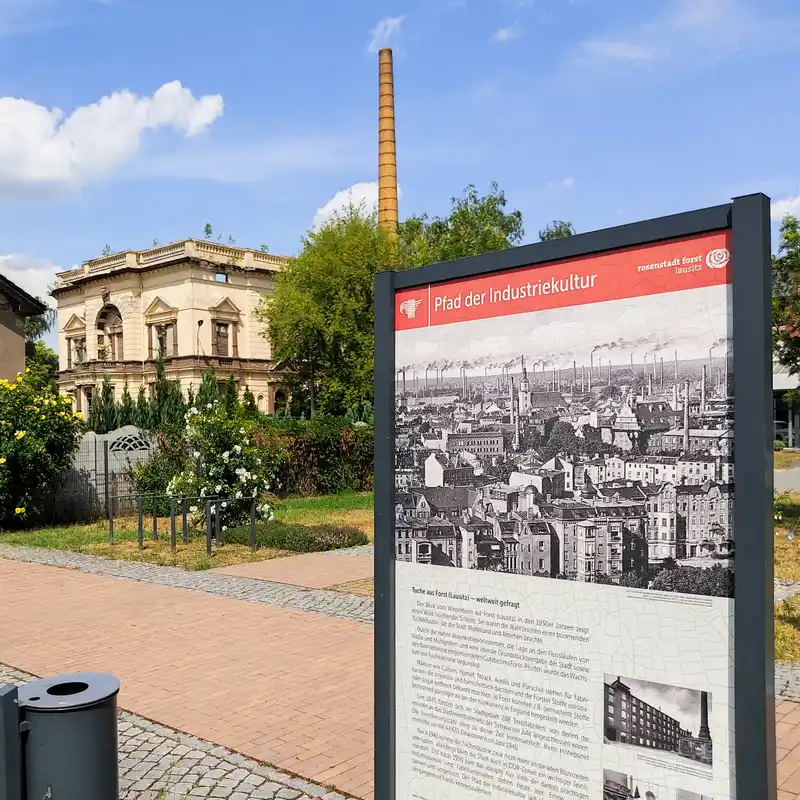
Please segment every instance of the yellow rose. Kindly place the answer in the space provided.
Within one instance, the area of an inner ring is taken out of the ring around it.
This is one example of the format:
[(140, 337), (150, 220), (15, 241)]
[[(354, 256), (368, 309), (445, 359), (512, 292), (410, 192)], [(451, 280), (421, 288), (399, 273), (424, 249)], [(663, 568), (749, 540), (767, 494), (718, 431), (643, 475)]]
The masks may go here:
[(15, 514), (20, 515), (25, 513), (25, 507), (19, 507), (15, 508)]
[(81, 412), (80, 411), (76, 411), (75, 413), (74, 411), (74, 417), (78, 420), (83, 420), (84, 418)]
[(18, 431), (15, 433), (15, 437), (17, 440), (21, 440), (25, 436), (25, 432), (23, 431)]
[(0, 465), (6, 463), (6, 458), (2, 457), (0, 457)]

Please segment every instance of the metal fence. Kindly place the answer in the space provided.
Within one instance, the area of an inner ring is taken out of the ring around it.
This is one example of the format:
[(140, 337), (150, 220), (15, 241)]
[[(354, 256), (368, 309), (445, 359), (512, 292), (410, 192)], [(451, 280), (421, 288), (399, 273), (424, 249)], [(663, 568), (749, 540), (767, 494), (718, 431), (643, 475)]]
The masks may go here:
[[(49, 525), (93, 522), (106, 518), (112, 514), (135, 513), (136, 509), (132, 472), (135, 466), (149, 456), (153, 446), (150, 438), (136, 427), (126, 427), (105, 435), (85, 434), (71, 464), (54, 483), (41, 489), (46, 499), (38, 524)], [(110, 508), (112, 501), (116, 504), (113, 513)]]
[[(221, 545), (219, 504), (226, 503), (243, 505), (243, 499), (211, 496), (199, 497), (176, 497), (160, 494), (111, 496), (108, 506), (108, 518), (109, 544), (115, 544), (115, 519), (118, 509), (127, 507), (131, 502), (135, 504), (137, 519), (137, 541), (139, 550), (144, 549), (145, 527), (149, 528), (148, 537), (157, 542), (160, 537), (158, 526), (159, 520), (163, 515), (159, 513), (163, 504), (167, 503), (170, 525), (170, 543), (172, 552), (176, 551), (179, 537), (178, 526), (180, 522), (180, 538), (183, 544), (188, 544), (190, 540), (189, 509), (195, 507), (202, 507), (204, 512), (204, 532), (207, 554), (211, 554), (214, 546)], [(249, 543), (253, 553), (258, 549), (256, 529), (257, 502), (254, 498), (249, 501)]]

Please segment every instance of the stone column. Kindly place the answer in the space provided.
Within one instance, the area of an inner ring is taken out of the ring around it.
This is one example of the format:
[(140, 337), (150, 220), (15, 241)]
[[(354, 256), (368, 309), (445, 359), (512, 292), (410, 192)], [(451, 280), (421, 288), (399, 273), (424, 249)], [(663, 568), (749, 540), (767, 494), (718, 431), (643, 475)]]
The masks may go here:
[(176, 357), (178, 356), (178, 342), (177, 323), (176, 319), (172, 324), (172, 355)]
[(147, 334), (148, 354), (148, 358), (150, 361), (153, 357), (153, 345), (152, 328), (152, 324), (147, 324)]
[(707, 740), (711, 739), (709, 726), (708, 723), (708, 692), (701, 692), (701, 721), (698, 738)]
[(238, 347), (238, 323), (232, 323), (230, 327), (231, 327), (231, 348), (232, 346), (231, 354), (233, 358), (238, 358), (239, 354)]

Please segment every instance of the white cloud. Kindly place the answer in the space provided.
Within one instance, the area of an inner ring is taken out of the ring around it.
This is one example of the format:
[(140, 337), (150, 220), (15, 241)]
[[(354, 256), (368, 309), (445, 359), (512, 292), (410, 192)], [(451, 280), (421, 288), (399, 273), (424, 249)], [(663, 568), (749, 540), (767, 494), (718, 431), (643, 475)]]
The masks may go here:
[(500, 28), (491, 35), (491, 40), (500, 43), (505, 43), (518, 38), (522, 35), (522, 29), (518, 23), (514, 22), (512, 25)]
[(0, 255), (0, 273), (30, 294), (50, 306), (55, 306), (54, 301), (48, 294), (50, 286), (55, 283), (55, 274), (63, 269), (47, 259), (37, 257), (24, 254)]
[(598, 60), (624, 62), (632, 64), (641, 64), (661, 57), (662, 52), (657, 46), (628, 41), (604, 39), (596, 39), (585, 42), (584, 47), (585, 54)]
[[(312, 230), (318, 230), (335, 215), (351, 206), (362, 208), (368, 213), (377, 213), (378, 203), (378, 182), (360, 182), (338, 192), (324, 205), (317, 209), (312, 225)], [(398, 186), (398, 199), (403, 195)]]
[(560, 182), (560, 186), (566, 188), (570, 188), (574, 186), (574, 176), (567, 176)]
[(390, 47), (396, 39), (398, 35), (405, 16), (389, 17), (380, 20), (370, 34), (371, 38), (368, 45), (368, 51), (373, 54), (378, 53), (379, 49)]
[(677, 63), (696, 64), (699, 57), (705, 60), (723, 58), (744, 50), (769, 50), (800, 42), (800, 16), (777, 17), (760, 8), (754, 0), (669, 0), (665, 12), (625, 31), (606, 37), (596, 37), (584, 42), (578, 51), (578, 60), (582, 66), (604, 63), (631, 66), (673, 60)]
[(111, 94), (90, 105), (79, 107), (67, 116), (59, 109), (49, 109), (28, 100), (9, 97), (0, 98), (0, 195), (12, 196), (28, 191), (48, 192), (76, 188), (104, 177), (136, 155), (145, 131), (168, 127), (193, 137), (209, 126), (223, 114), (223, 98), (219, 95), (208, 95), (197, 98), (177, 81), (165, 84), (149, 97), (139, 97), (127, 90)]
[(771, 216), (773, 221), (778, 222), (782, 220), (787, 215), (800, 217), (800, 193), (771, 203)]

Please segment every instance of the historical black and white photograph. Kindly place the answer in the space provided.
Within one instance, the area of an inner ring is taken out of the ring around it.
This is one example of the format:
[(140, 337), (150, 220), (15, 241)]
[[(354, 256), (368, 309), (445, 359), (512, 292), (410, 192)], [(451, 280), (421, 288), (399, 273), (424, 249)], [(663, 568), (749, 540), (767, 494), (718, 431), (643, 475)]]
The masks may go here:
[(604, 720), (603, 727), (604, 743), (627, 747), (642, 748), (658, 751), (660, 756), (670, 754), (704, 765), (712, 765), (712, 738), (709, 723), (711, 708), (710, 692), (672, 686), (613, 675), (604, 675)]
[(713, 287), (400, 331), (396, 335), (395, 488), (396, 560), (416, 563), (719, 597), (733, 597), (734, 536), (732, 351), (729, 287)]
[(608, 769), (604, 769), (603, 800), (635, 800), (641, 798), (641, 800), (713, 800), (713, 796), (706, 794), (701, 794), (681, 788), (668, 788), (650, 781), (639, 779), (632, 775)]

